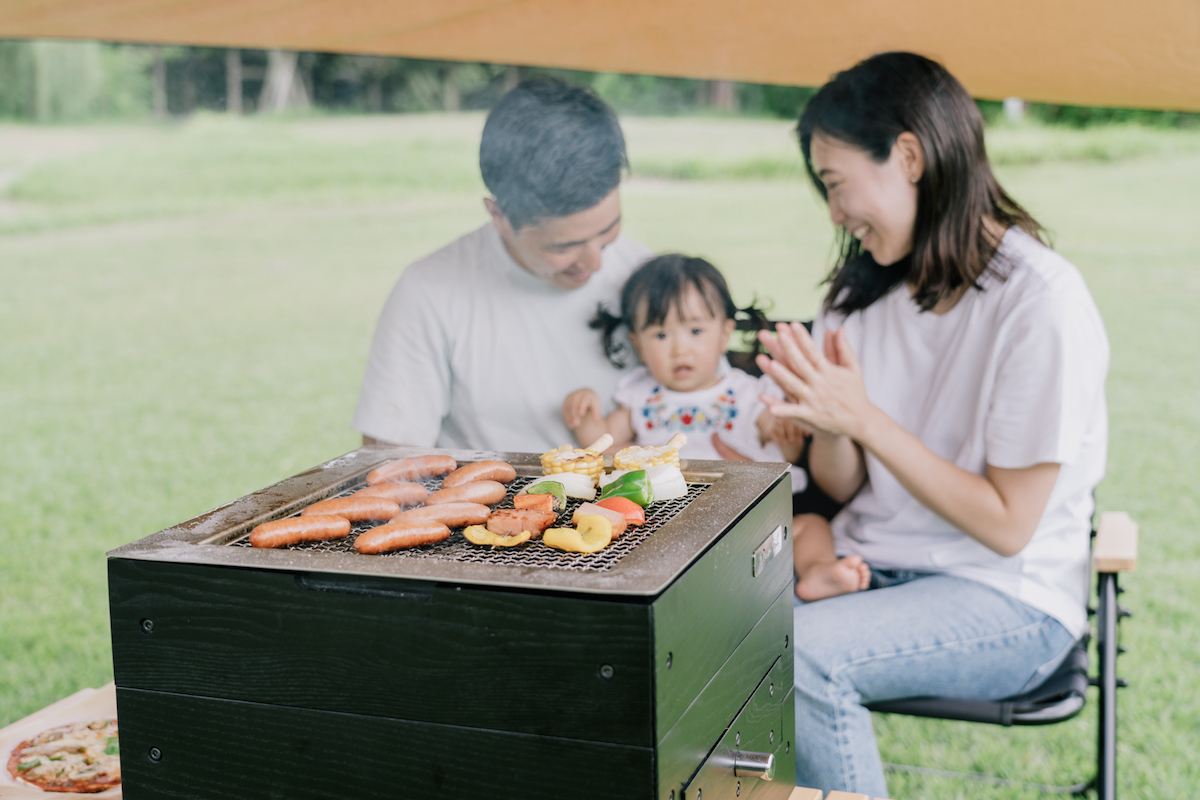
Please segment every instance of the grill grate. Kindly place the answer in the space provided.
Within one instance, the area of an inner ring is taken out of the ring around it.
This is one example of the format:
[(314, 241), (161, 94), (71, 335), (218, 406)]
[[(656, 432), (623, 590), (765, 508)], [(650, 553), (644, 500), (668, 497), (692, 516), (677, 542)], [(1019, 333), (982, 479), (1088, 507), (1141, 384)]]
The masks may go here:
[[(678, 499), (651, 504), (646, 510), (646, 523), (641, 526), (629, 526), (624, 534), (601, 552), (590, 554), (567, 553), (546, 546), (539, 540), (509, 548), (474, 545), (467, 541), (457, 529), (443, 542), (363, 558), (392, 558), (431, 559), (454, 562), (509, 565), (590, 572), (607, 571), (700, 495), (711, 484), (689, 483), (687, 495)], [(339, 540), (301, 543), (283, 548), (289, 550), (359, 555), (352, 546), (358, 535), (382, 523), (362, 522), (353, 524), (349, 536)], [(518, 477), (508, 485), (509, 493), (495, 508), (513, 508), (512, 496), (528, 485), (546, 479), (542, 477)], [(554, 525), (569, 526), (573, 512), (585, 501), (569, 498), (567, 506)], [(248, 530), (243, 536), (227, 543), (231, 546), (250, 547)], [(366, 484), (358, 484), (335, 496), (348, 496)], [(432, 491), (440, 487), (440, 479), (423, 482)]]

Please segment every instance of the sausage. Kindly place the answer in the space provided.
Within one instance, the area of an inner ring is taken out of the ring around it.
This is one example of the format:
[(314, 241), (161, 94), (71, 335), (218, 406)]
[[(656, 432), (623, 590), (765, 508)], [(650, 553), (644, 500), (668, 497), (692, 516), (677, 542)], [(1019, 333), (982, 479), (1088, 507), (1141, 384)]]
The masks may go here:
[(499, 535), (516, 535), (526, 530), (530, 531), (534, 539), (540, 538), (544, 530), (556, 521), (558, 515), (552, 511), (541, 511), (533, 509), (501, 509), (492, 513), (487, 520), (486, 526), (488, 530)]
[(351, 497), (366, 496), (381, 497), (386, 498), (396, 503), (401, 507), (414, 507), (422, 504), (429, 493), (423, 485), (409, 482), (395, 482), (369, 486), (354, 493)]
[(359, 535), (353, 545), (360, 554), (377, 554), (442, 541), (450, 536), (450, 530), (446, 525), (434, 522), (404, 522), (387, 524), (373, 528)]
[(438, 522), (453, 528), (459, 528), (474, 524), (484, 524), (492, 510), (483, 504), (458, 502), (430, 505), (402, 512), (390, 520), (394, 523), (425, 522)]
[(494, 505), (504, 499), (507, 494), (507, 488), (500, 482), (489, 480), (481, 480), (467, 483), (450, 488), (444, 488), (429, 494), (425, 502), (427, 506), (448, 503), (456, 503), (461, 502)]
[(443, 479), (442, 489), (451, 488), (475, 481), (496, 481), (507, 484), (516, 478), (516, 472), (512, 465), (502, 461), (486, 460), (463, 465)]
[(369, 520), (388, 520), (400, 512), (400, 505), (384, 497), (351, 496), (329, 499), (312, 504), (301, 512), (301, 516), (326, 515), (339, 515), (353, 522)]
[(312, 515), (308, 516), (293, 517), (260, 524), (252, 530), (249, 540), (253, 547), (272, 548), (308, 541), (319, 541), (344, 538), (349, 534), (351, 527), (350, 521), (341, 516), (329, 515)]
[(417, 481), (444, 475), (457, 469), (457, 463), (453, 457), (446, 455), (427, 455), (406, 458), (388, 462), (372, 470), (367, 476), (366, 481), (368, 485), (399, 481)]

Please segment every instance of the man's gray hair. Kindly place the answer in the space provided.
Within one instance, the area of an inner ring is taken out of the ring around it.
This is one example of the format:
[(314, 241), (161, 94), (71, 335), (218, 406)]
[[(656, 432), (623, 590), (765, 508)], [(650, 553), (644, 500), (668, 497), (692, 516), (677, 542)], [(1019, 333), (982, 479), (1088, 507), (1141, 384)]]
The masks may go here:
[(480, 150), (482, 179), (515, 230), (549, 217), (567, 216), (595, 206), (619, 184), (622, 169), (628, 167), (623, 135), (613, 110), (592, 92), (555, 80), (524, 81), (502, 98), (489, 114), (483, 132)]

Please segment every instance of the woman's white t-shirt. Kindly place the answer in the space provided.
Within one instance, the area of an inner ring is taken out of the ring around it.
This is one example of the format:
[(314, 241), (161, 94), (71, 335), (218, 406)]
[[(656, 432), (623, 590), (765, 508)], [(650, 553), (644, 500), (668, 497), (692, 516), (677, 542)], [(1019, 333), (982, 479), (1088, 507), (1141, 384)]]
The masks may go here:
[(947, 313), (921, 312), (904, 284), (849, 318), (829, 311), (815, 321), (813, 335), (820, 347), (825, 331), (844, 326), (849, 343), (861, 364), (868, 399), (938, 455), (973, 473), (984, 474), (986, 465), (1014, 470), (1052, 461), (1062, 465), (1047, 507), (1029, 544), (1014, 557), (1001, 557), (921, 505), (871, 454), (866, 457), (868, 481), (832, 523), (838, 554), (858, 553), (873, 567), (946, 573), (983, 582), (1057, 619), (1077, 637), (1086, 630), (1089, 539), (1094, 490), (1104, 474), (1107, 442), (1107, 416), (1104, 389), (1110, 351), (1100, 315), (1077, 268), (1024, 232), (1009, 229), (993, 262), (1004, 278), (988, 274)]

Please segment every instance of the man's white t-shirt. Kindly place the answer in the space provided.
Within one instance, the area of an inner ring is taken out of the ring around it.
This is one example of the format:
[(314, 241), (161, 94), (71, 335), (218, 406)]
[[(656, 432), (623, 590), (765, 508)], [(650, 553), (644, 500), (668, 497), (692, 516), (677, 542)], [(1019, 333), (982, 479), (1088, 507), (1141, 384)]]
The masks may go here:
[(1094, 506), (1092, 493), (1104, 474), (1107, 442), (1107, 416), (1104, 388), (1110, 351), (1100, 315), (1077, 268), (1024, 232), (1011, 228), (1004, 237), (995, 262), (1006, 278), (987, 275), (946, 314), (922, 313), (903, 284), (864, 310), (846, 316), (826, 312), (814, 323), (814, 338), (821, 347), (825, 332), (844, 325), (849, 343), (861, 363), (868, 399), (937, 454), (971, 473), (984, 474), (987, 465), (1014, 470), (1052, 461), (1061, 465), (1057, 481), (1031, 542), (1016, 556), (1002, 557), (958, 530), (915, 500), (873, 456), (866, 456), (868, 481), (832, 523), (836, 547), (840, 555), (858, 553), (873, 567), (946, 573), (983, 582), (1057, 619), (1077, 637), (1085, 631), (1090, 521)]
[(616, 313), (621, 289), (631, 272), (652, 254), (626, 237), (618, 237), (603, 250), (601, 269), (577, 290), (563, 290), (526, 271), (510, 257), (496, 229), (489, 223), (407, 267), (388, 298), (377, 326), (352, 427), (366, 435), (385, 441), (416, 446), (525, 452), (541, 452), (574, 441), (560, 414), (563, 401), (570, 392), (583, 387), (594, 387), (602, 398), (610, 397), (621, 374), (604, 356), (600, 333), (587, 327), (602, 302)]

